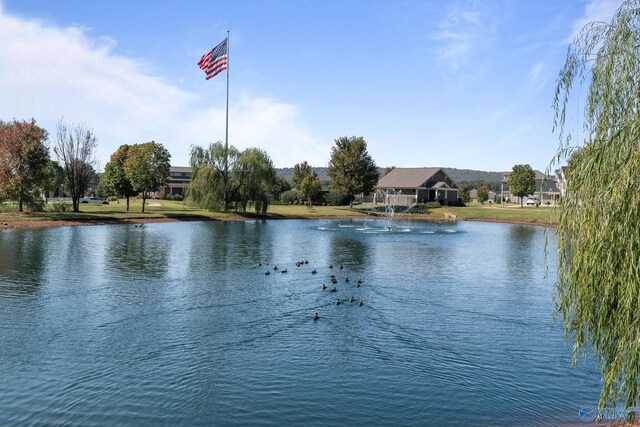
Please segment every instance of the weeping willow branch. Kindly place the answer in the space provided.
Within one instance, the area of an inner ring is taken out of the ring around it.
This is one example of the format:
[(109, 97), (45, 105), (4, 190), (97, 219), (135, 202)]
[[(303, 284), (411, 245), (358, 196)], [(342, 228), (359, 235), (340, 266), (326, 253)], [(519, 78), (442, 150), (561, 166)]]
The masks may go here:
[[(640, 0), (627, 0), (618, 10), (610, 23), (592, 23), (585, 26), (570, 46), (565, 64), (559, 74), (554, 101), (554, 130), (558, 132), (560, 144), (553, 163), (568, 159), (568, 180), (557, 231), (559, 261), (556, 294), (557, 308), (564, 321), (565, 335), (573, 339), (574, 363), (589, 350), (593, 351), (601, 367), (602, 387), (599, 404), (600, 409), (621, 404), (627, 407), (636, 406), (640, 396), (638, 378), (640, 371), (640, 191), (640, 52)], [(567, 116), (575, 90), (574, 86), (589, 88), (582, 116), (584, 143), (577, 149), (572, 144), (574, 137), (566, 125)]]

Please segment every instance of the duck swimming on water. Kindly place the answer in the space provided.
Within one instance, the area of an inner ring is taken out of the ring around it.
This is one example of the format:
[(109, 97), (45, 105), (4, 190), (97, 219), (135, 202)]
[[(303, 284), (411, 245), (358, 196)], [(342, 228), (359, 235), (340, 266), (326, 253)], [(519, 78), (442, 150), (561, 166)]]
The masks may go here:
[(313, 319), (314, 321), (319, 319), (319, 316), (317, 312), (316, 311), (313, 317)]

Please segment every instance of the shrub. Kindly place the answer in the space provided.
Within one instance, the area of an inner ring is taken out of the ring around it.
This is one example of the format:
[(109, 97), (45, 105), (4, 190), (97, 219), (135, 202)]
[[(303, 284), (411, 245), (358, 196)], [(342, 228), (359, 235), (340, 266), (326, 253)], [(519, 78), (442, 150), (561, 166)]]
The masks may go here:
[(72, 209), (72, 203), (68, 202), (55, 202), (48, 205), (47, 210), (53, 212), (70, 212)]
[(281, 202), (287, 204), (298, 204), (302, 198), (303, 195), (299, 192), (295, 190), (290, 190), (283, 192), (280, 197)]
[(326, 193), (324, 197), (327, 205), (332, 206), (341, 206), (348, 205), (350, 197), (339, 192), (335, 192), (331, 191)]
[(176, 194), (173, 196), (173, 200), (176, 201), (183, 201), (184, 197), (180, 194)]

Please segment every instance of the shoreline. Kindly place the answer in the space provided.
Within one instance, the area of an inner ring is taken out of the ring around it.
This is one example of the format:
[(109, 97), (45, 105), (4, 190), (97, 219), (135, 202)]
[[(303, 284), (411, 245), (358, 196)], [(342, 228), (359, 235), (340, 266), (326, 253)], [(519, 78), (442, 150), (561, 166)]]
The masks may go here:
[[(219, 221), (228, 222), (258, 220), (294, 220), (343, 219), (373, 219), (378, 220), (382, 218), (365, 215), (321, 215), (315, 216), (293, 215), (276, 217), (269, 216), (261, 217), (240, 217), (242, 216), (213, 218), (198, 216), (186, 216), (178, 218), (172, 217), (129, 218), (119, 219), (62, 219), (58, 220), (44, 219), (40, 220), (36, 219), (8, 220), (0, 220), (0, 230), (17, 229), (35, 229), (71, 226), (117, 225), (156, 223), (207, 221)], [(514, 219), (480, 218), (466, 218), (444, 219), (424, 217), (426, 218), (407, 218), (406, 221), (412, 221), (446, 223), (451, 223), (461, 221), (488, 222), (538, 226), (556, 228), (556, 224)]]

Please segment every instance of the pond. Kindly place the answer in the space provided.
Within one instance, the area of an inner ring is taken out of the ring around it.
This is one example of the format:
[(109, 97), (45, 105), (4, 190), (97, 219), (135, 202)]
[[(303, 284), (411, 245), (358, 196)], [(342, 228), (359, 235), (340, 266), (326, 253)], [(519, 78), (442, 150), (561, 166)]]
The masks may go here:
[[(463, 222), (456, 224), (401, 222), (388, 231), (376, 220), (197, 222), (71, 227), (0, 232), (0, 425), (146, 425), (150, 426), (249, 425), (450, 425), (540, 426), (578, 424), (579, 407), (596, 403), (600, 385), (598, 371), (592, 359), (582, 360), (577, 369), (571, 368), (571, 345), (563, 339), (561, 319), (553, 325), (555, 254), (551, 253), (547, 280), (544, 260), (545, 228), (520, 225)], [(550, 246), (556, 243), (552, 229), (547, 231)]]

